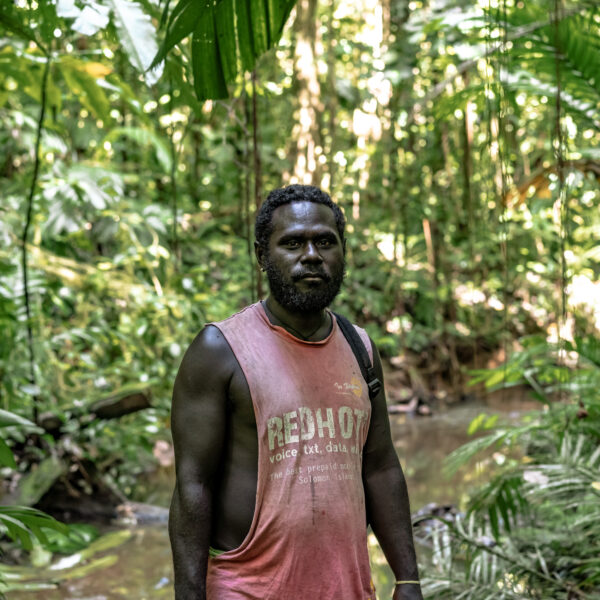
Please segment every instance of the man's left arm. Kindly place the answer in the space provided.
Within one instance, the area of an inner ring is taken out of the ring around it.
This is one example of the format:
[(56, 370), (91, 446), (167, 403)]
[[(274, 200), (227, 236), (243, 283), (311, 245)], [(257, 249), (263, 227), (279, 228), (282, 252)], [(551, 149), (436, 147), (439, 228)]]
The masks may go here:
[[(363, 480), (368, 520), (376, 536), (397, 581), (410, 582), (419, 580), (412, 530), (408, 493), (405, 479), (392, 441), (387, 406), (383, 384), (383, 375), (380, 357), (374, 344), (372, 342), (374, 370), (382, 385), (382, 389), (372, 402), (371, 422), (363, 453)], [(413, 583), (400, 583), (395, 586), (393, 600), (422, 600), (420, 585)]]

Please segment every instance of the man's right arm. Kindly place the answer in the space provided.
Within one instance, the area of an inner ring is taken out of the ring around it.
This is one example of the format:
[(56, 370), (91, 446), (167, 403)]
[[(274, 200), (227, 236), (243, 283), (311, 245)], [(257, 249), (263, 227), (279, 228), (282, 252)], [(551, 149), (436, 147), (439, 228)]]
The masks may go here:
[(216, 327), (210, 326), (204, 329), (191, 344), (184, 357), (175, 381), (172, 404), (171, 425), (175, 452), (176, 484), (169, 515), (169, 532), (173, 556), (176, 600), (206, 600), (206, 573), (212, 521), (212, 506), (215, 482), (221, 462), (225, 439), (226, 423), (226, 395), (231, 376), (232, 352), (220, 331)]

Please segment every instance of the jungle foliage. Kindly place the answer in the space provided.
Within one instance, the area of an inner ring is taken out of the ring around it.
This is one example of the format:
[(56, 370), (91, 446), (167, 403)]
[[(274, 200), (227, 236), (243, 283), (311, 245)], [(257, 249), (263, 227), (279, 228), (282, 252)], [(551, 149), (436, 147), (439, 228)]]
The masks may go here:
[[(57, 483), (76, 494), (135, 498), (138, 476), (154, 467), (153, 444), (168, 437), (170, 389), (183, 351), (204, 323), (220, 319), (265, 294), (252, 256), (252, 216), (267, 190), (295, 181), (323, 186), (343, 206), (348, 220), (348, 276), (336, 308), (366, 327), (390, 363), (399, 391), (443, 403), (468, 393), (468, 378), (493, 386), (529, 385), (546, 409), (521, 428), (499, 428), (458, 455), (465, 457), (486, 444), (517, 445), (524, 454), (508, 459), (501, 474), (474, 498), (465, 519), (435, 533), (437, 577), (430, 582), (431, 598), (585, 597), (598, 589), (600, 566), (590, 549), (598, 546), (598, 356), (594, 341), (600, 328), (598, 182), (600, 178), (600, 11), (595, 1), (379, 0), (220, 1), (215, 3), (112, 0), (17, 0), (0, 4), (0, 218), (0, 406), (34, 423), (34, 430), (12, 427), (0, 454), (8, 469), (13, 451), (18, 459), (10, 490), (34, 505)], [(566, 530), (589, 542), (569, 546)], [(44, 471), (46, 479), (27, 478)]]
[[(600, 403), (597, 392), (600, 381), (600, 346), (597, 340), (577, 340), (562, 347), (540, 344), (540, 340), (529, 339), (523, 352), (516, 353), (509, 363), (513, 381), (530, 381), (547, 409), (529, 416), (521, 426), (500, 427), (455, 451), (449, 458), (446, 467), (451, 470), (480, 455), (484, 448), (493, 448), (499, 464), (489, 482), (473, 495), (465, 514), (432, 530), (433, 562), (425, 588), (432, 598), (597, 598), (600, 590), (600, 563), (597, 553), (600, 537), (598, 510), (600, 495), (600, 448), (598, 430)], [(578, 366), (561, 366), (560, 354), (566, 350)], [(555, 402), (551, 399), (562, 393), (579, 399), (578, 403)], [(487, 374), (487, 382), (493, 386), (494, 374)], [(479, 425), (485, 428), (486, 419), (479, 419)]]

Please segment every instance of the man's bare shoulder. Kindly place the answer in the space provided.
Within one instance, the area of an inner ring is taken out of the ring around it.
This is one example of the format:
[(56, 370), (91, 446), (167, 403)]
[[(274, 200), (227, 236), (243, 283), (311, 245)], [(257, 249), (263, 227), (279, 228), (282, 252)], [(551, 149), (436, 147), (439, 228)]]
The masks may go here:
[(226, 386), (237, 368), (237, 361), (223, 333), (215, 325), (206, 325), (198, 334), (192, 342), (184, 355), (177, 377), (176, 386), (191, 389), (211, 387), (219, 383)]
[(194, 358), (200, 358), (209, 359), (211, 355), (226, 355), (231, 354), (231, 349), (221, 330), (216, 325), (208, 324), (198, 333), (190, 345), (188, 351)]

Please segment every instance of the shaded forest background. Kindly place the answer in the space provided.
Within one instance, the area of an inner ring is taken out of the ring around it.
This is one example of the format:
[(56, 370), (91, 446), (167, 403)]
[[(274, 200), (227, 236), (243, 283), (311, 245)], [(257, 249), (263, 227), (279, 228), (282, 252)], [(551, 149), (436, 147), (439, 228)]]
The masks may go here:
[[(493, 432), (455, 456), (455, 463), (488, 446), (522, 449), (522, 459), (511, 459), (468, 509), (469, 521), (448, 524), (463, 568), (454, 573), (448, 543), (439, 547), (431, 597), (453, 597), (469, 579), (473, 597), (588, 597), (600, 584), (598, 500), (600, 485), (598, 441), (600, 365), (600, 223), (598, 182), (600, 178), (600, 9), (595, 1), (433, 0), (303, 0), (275, 5), (271, 2), (165, 3), (117, 0), (4, 1), (0, 10), (0, 187), (0, 400), (4, 438), (0, 450), (7, 478), (6, 494), (18, 503), (53, 508), (42, 500), (54, 489), (76, 506), (83, 497), (96, 498), (95, 511), (136, 495), (139, 476), (155, 467), (157, 443), (169, 442), (169, 393), (183, 352), (200, 328), (264, 296), (266, 289), (253, 258), (253, 217), (268, 190), (294, 182), (319, 185), (343, 207), (348, 221), (348, 275), (336, 308), (366, 328), (387, 360), (390, 403), (424, 402), (436, 409), (487, 389), (526, 386), (546, 409), (522, 427), (496, 429), (496, 420), (483, 418), (473, 425)], [(229, 6), (237, 22), (235, 32), (219, 29), (218, 7)], [(532, 526), (523, 539), (510, 537), (524, 521)], [(577, 547), (557, 533), (561, 517)], [(8, 534), (19, 539), (8, 520), (2, 519)]]

